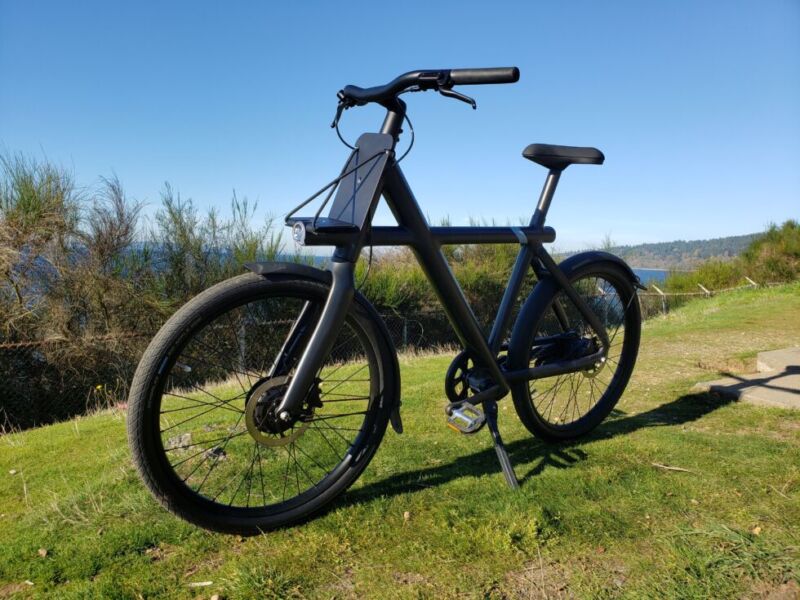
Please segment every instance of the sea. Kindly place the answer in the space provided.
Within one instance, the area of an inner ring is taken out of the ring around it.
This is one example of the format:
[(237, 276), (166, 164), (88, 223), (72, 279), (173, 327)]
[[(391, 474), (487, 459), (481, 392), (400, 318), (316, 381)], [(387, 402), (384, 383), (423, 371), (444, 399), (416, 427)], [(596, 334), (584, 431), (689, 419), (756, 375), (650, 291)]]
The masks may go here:
[(660, 269), (640, 268), (633, 267), (632, 269), (644, 284), (651, 282), (659, 283), (664, 281), (670, 271)]

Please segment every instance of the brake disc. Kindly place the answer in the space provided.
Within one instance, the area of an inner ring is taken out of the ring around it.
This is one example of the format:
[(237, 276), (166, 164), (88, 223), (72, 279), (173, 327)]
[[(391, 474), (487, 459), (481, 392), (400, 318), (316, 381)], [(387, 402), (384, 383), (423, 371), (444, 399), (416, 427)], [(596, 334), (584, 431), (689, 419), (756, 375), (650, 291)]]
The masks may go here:
[(245, 411), (245, 421), (248, 432), (255, 441), (264, 446), (271, 447), (285, 446), (293, 442), (301, 436), (309, 426), (308, 422), (297, 421), (291, 424), (290, 428), (280, 432), (273, 432), (269, 430), (266, 420), (280, 400), (285, 392), (289, 378), (283, 376), (268, 379), (256, 385), (251, 392), (248, 398)]

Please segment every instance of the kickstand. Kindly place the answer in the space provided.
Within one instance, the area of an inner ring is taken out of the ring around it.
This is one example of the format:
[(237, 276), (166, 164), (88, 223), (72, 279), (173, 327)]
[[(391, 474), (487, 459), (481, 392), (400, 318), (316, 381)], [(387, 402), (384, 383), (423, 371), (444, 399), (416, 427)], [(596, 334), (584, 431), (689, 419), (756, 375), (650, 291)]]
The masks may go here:
[(495, 449), (502, 471), (509, 486), (513, 489), (519, 488), (519, 483), (514, 471), (509, 457), (499, 432), (497, 418), (498, 414), (497, 401), (484, 401), (483, 406), (487, 424), (493, 440)]

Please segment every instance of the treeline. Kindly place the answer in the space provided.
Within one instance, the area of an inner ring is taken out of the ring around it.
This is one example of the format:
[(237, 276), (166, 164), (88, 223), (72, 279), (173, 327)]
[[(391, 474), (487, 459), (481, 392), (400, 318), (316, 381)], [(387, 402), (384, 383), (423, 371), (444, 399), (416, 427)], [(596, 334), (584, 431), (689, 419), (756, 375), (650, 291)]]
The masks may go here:
[[(260, 224), (253, 224), (254, 206), (234, 195), (227, 216), (215, 208), (202, 214), (190, 199), (184, 199), (167, 183), (161, 193), (160, 204), (151, 223), (143, 224), (141, 203), (127, 197), (118, 179), (102, 179), (96, 189), (79, 190), (69, 173), (52, 165), (16, 156), (0, 160), (0, 344), (59, 337), (66, 340), (156, 330), (161, 322), (188, 299), (217, 282), (243, 272), (243, 262), (278, 259), (312, 263), (314, 256), (298, 253), (293, 245), (284, 244), (282, 223), (277, 225), (270, 219)], [(355, 274), (362, 292), (382, 311), (404, 313), (415, 313), (438, 309), (438, 303), (425, 277), (408, 249), (399, 249), (370, 256), (366, 249)], [(453, 270), (479, 315), (495, 307), (502, 294), (517, 250), (514, 245), (445, 247)]]
[[(311, 260), (284, 243), (282, 224), (277, 225), (270, 219), (254, 224), (255, 207), (233, 194), (228, 215), (214, 209), (201, 214), (191, 200), (182, 198), (169, 184), (164, 186), (154, 220), (144, 225), (139, 202), (127, 197), (118, 179), (102, 179), (96, 189), (79, 190), (69, 172), (49, 164), (15, 156), (0, 157), (0, 344), (56, 336), (68, 339), (136, 331), (154, 331), (179, 305), (214, 283), (242, 272), (242, 262), (264, 260)], [(800, 238), (797, 221), (790, 221), (759, 236), (741, 236), (701, 242), (673, 242), (674, 247), (703, 244), (716, 250), (733, 247), (752, 238), (735, 259), (706, 261), (693, 274), (672, 273), (665, 286), (674, 291), (692, 288), (699, 282), (708, 287), (723, 287), (739, 283), (745, 275), (762, 282), (797, 279)], [(382, 311), (414, 314), (438, 309), (438, 301), (409, 249), (397, 249), (368, 258), (368, 250), (357, 268), (357, 279), (365, 295)], [(488, 321), (502, 295), (517, 250), (514, 244), (444, 247), (453, 271), (482, 321)]]
[(789, 220), (780, 225), (771, 225), (766, 232), (754, 238), (738, 257), (731, 260), (709, 260), (699, 266), (694, 272), (671, 272), (665, 282), (666, 290), (673, 292), (696, 292), (699, 288), (698, 283), (709, 289), (714, 290), (748, 284), (747, 277), (759, 284), (791, 281), (800, 278), (800, 222), (793, 220)]
[(671, 269), (692, 270), (708, 260), (726, 261), (734, 258), (741, 254), (753, 241), (761, 235), (755, 233), (746, 235), (725, 237), (705, 240), (697, 240), (687, 241), (681, 240), (659, 243), (651, 243), (635, 245), (615, 246), (608, 248), (609, 251), (621, 257), (634, 266), (642, 268)]
[(152, 223), (143, 230), (140, 203), (127, 197), (117, 178), (103, 179), (94, 190), (79, 190), (69, 173), (52, 165), (14, 156), (0, 159), (0, 341), (11, 342), (57, 336), (68, 338), (153, 329), (181, 304), (210, 285), (240, 272), (243, 261), (273, 259), (282, 249), (281, 233), (270, 220), (255, 226), (252, 222), (254, 207), (234, 195), (228, 217), (215, 209), (201, 215), (190, 199), (184, 199), (168, 185), (163, 188), (160, 206)]

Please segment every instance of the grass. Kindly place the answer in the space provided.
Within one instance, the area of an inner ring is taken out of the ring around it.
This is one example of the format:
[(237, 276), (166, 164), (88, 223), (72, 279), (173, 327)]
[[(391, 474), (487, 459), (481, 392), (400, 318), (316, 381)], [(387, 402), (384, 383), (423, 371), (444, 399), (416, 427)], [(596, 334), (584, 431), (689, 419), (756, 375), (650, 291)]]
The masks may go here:
[[(510, 400), (501, 403), (501, 424), (523, 486), (517, 493), (506, 489), (487, 433), (462, 437), (444, 426), (442, 377), (450, 356), (427, 355), (402, 357), (404, 436), (388, 432), (382, 447), (360, 481), (325, 514), (301, 526), (247, 539), (205, 533), (171, 517), (146, 494), (133, 469), (125, 442), (123, 411), (110, 411), (0, 438), (0, 596), (76, 598), (201, 597), (247, 598), (454, 597), (483, 598), (582, 597), (760, 597), (780, 590), (797, 593), (800, 575), (800, 413), (731, 403), (712, 395), (690, 393), (691, 384), (752, 363), (756, 351), (800, 344), (800, 284), (764, 290), (746, 290), (699, 301), (645, 323), (640, 360), (629, 389), (611, 418), (589, 437), (571, 445), (549, 446), (531, 438), (515, 418)], [(688, 472), (655, 468), (652, 463), (683, 468)]]

